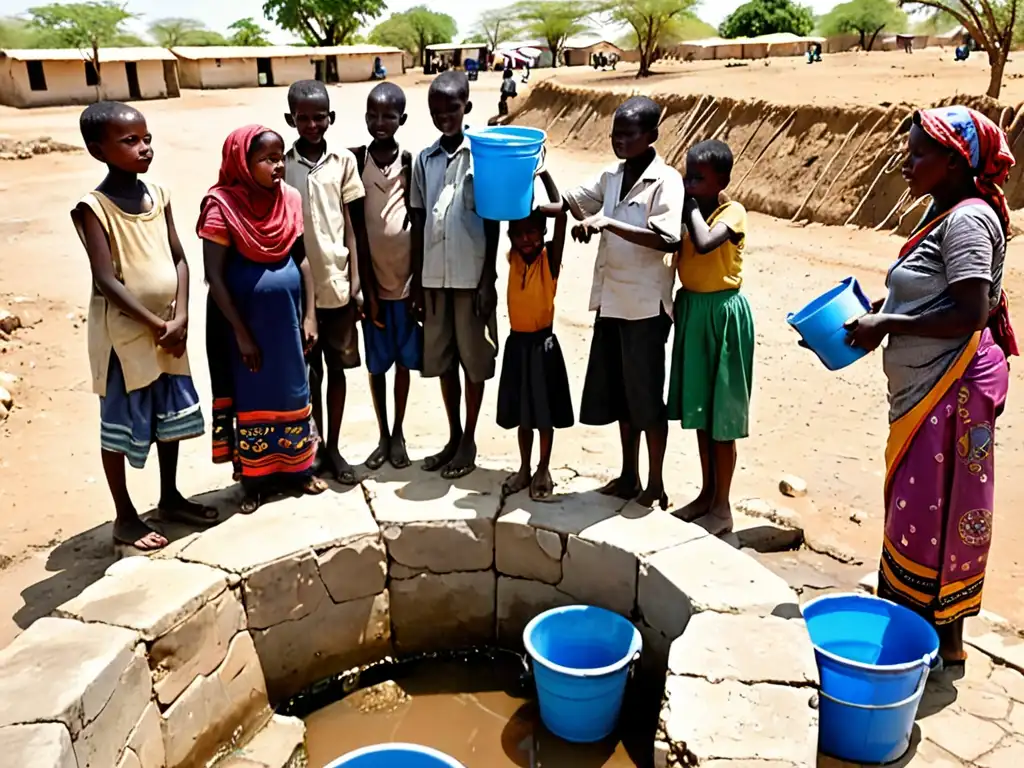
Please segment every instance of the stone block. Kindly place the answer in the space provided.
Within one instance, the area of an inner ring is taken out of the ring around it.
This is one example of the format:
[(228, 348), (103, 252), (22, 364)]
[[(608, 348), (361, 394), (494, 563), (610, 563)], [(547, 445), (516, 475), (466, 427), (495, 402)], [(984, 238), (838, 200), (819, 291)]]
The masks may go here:
[(420, 569), (434, 573), (446, 573), (489, 569), (492, 565), (494, 554), (494, 530), (492, 520), (478, 518), (468, 520), (464, 519), (396, 524), (391, 523), (383, 524), (381, 531), (390, 555), (396, 562), (409, 568)]
[(562, 536), (577, 535), (605, 519), (618, 515), (628, 503), (616, 497), (602, 495), (595, 490), (604, 483), (594, 478), (579, 476), (558, 483), (555, 495), (545, 502), (531, 500), (526, 491), (511, 496), (505, 499), (500, 520), (512, 524), (525, 525), (554, 532)]
[(297, 693), (309, 685), (329, 676), (356, 666), (378, 660), (391, 653), (389, 597), (386, 591), (378, 595), (338, 604), (324, 599), (316, 611), (299, 620), (277, 625), (264, 630), (253, 631), (253, 637), (264, 671), (270, 696), (277, 703)]
[(254, 630), (263, 629), (286, 622), (297, 621), (318, 610), (322, 602), (329, 599), (326, 589), (320, 577), (315, 554), (309, 550), (296, 553), (260, 566), (243, 577), (243, 592), (249, 627)]
[(149, 643), (197, 612), (202, 606), (225, 591), (228, 584), (228, 574), (206, 566), (170, 560), (151, 560), (145, 557), (133, 557), (115, 563), (107, 570), (106, 575), (88, 587), (81, 594), (56, 609), (59, 615), (92, 623), (100, 623), (137, 630)]
[(98, 716), (111, 698), (123, 674), (135, 660), (134, 649), (138, 641), (138, 634), (126, 629), (99, 624), (87, 624), (69, 619), (43, 618), (34, 623), (8, 646), (0, 651), (0, 726), (39, 722), (60, 722), (67, 726), (73, 739)]
[(996, 723), (975, 716), (964, 711), (955, 703), (920, 721), (922, 737), (930, 740), (965, 763), (973, 763), (996, 747), (1006, 735), (1006, 731)]
[(818, 729), (817, 694), (813, 690), (765, 684), (748, 685), (734, 681), (715, 683), (697, 678), (671, 676), (667, 679), (661, 725), (669, 740), (694, 758), (694, 762), (701, 765), (713, 760), (764, 760), (783, 761), (799, 768), (814, 768), (817, 760)]
[(673, 641), (657, 630), (649, 626), (642, 619), (634, 622), (634, 624), (640, 632), (643, 642), (640, 663), (638, 669), (645, 679), (660, 690), (666, 675), (671, 645)]
[(211, 675), (197, 677), (174, 703), (163, 713), (161, 724), (168, 768), (184, 768), (204, 764), (225, 744), (236, 738), (244, 738), (267, 720), (270, 713), (263, 673), (250, 634), (244, 631), (237, 634), (231, 643), (224, 661)]
[(543, 582), (549, 584), (557, 584), (562, 578), (561, 560), (563, 553), (562, 536), (552, 531), (534, 527), (520, 518), (525, 517), (520, 513), (499, 517), (495, 527), (495, 560), (497, 569), (500, 574)]
[[(246, 618), (237, 590), (229, 589), (216, 599), (206, 604), (193, 616), (180, 624), (155, 641), (150, 648), (149, 656), (157, 699), (163, 707), (170, 705), (198, 675), (210, 675), (225, 658), (230, 642), (238, 632), (246, 628)], [(140, 760), (146, 756), (140, 753)]]
[(116, 768), (141, 768), (141, 761), (137, 754), (132, 750), (126, 748), (117, 763)]
[(378, 528), (366, 504), (360, 488), (356, 487), (343, 493), (328, 493), (313, 497), (285, 498), (261, 507), (258, 515), (235, 515), (205, 532), (179, 554), (180, 559), (206, 564), (234, 573), (242, 574), (299, 552), (326, 550), (366, 536), (378, 534)]
[(670, 674), (698, 677), (714, 682), (733, 680), (746, 683), (778, 683), (796, 686), (814, 686), (819, 682), (813, 647), (804, 623), (780, 618), (705, 612), (691, 617), (684, 633), (672, 643), (669, 659)]
[(6, 765), (16, 768), (78, 768), (71, 741), (70, 735), (66, 726), (60, 723), (37, 723), (31, 724), (0, 727), (0, 752)]
[(572, 596), (576, 601), (599, 606), (627, 616), (632, 614), (635, 604), (637, 584), (637, 557), (630, 552), (608, 543), (588, 541), (571, 534), (567, 540), (566, 553), (562, 563), (563, 578), (558, 585), (559, 590)]
[(160, 710), (155, 702), (151, 702), (147, 707), (128, 740), (127, 746), (138, 758), (141, 768), (165, 768), (166, 763), (161, 724)]
[(576, 600), (548, 584), (539, 582), (500, 576), (497, 580), (496, 603), (498, 644), (504, 648), (519, 649), (523, 647), (522, 633), (529, 621), (539, 614), (549, 609), (575, 604)]
[(390, 581), (391, 615), (396, 652), (403, 653), (459, 648), (468, 648), (492, 642), (495, 634), (495, 612), (496, 578), (493, 570), (444, 574), (421, 574), (411, 579)]
[(99, 715), (72, 741), (79, 768), (107, 768), (115, 763), (150, 703), (152, 692), (152, 686), (149, 667), (144, 648), (141, 644), (136, 649), (132, 661), (120, 677), (111, 697)]
[(253, 764), (262, 768), (290, 768), (299, 764), (300, 757), (304, 752), (305, 734), (306, 730), (304, 722), (297, 718), (274, 715), (263, 729), (258, 732), (248, 744), (232, 753), (231, 758), (235, 760), (248, 760)]
[(399, 563), (391, 561), (389, 567), (389, 571), (391, 579), (407, 579), (412, 578), (423, 573), (428, 573), (425, 569), (410, 568)]
[(699, 526), (680, 520), (661, 510), (649, 510), (632, 503), (626, 505), (620, 513), (597, 522), (580, 532), (579, 537), (583, 540), (613, 546), (637, 556), (647, 556), (657, 552), (708, 537), (707, 532)]
[(334, 602), (341, 603), (378, 594), (385, 589), (387, 574), (387, 555), (379, 534), (361, 537), (343, 545), (329, 550), (318, 555), (318, 564), (320, 576)]
[(638, 606), (647, 623), (673, 639), (681, 634), (691, 614), (708, 610), (723, 613), (770, 615), (777, 611), (798, 612), (796, 596), (783, 579), (770, 571), (752, 558), (714, 537), (706, 537), (641, 559), (638, 586)]

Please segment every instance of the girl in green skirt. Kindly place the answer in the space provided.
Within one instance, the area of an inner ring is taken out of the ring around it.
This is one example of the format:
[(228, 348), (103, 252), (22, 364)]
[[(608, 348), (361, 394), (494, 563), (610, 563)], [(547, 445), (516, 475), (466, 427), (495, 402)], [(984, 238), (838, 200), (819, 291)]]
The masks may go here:
[(682, 220), (686, 231), (677, 263), (681, 286), (675, 297), (675, 332), (668, 401), (669, 419), (678, 419), (684, 429), (696, 429), (704, 481), (698, 498), (675, 514), (682, 519), (696, 522), (716, 536), (731, 532), (733, 523), (729, 496), (736, 463), (736, 440), (748, 436), (754, 345), (753, 317), (747, 299), (740, 293), (747, 213), (739, 202), (719, 202), (732, 174), (733, 158), (729, 145), (713, 140), (699, 143), (688, 152), (684, 182), (687, 196)]

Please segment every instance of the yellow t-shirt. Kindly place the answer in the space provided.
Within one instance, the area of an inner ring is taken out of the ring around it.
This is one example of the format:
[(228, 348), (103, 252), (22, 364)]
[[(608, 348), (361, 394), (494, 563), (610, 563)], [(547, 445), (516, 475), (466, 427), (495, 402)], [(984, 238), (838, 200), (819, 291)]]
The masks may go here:
[(683, 238), (677, 273), (684, 289), (698, 293), (708, 293), (739, 289), (742, 284), (742, 264), (747, 224), (747, 213), (740, 203), (732, 201), (720, 206), (707, 221), (709, 229), (720, 223), (724, 223), (737, 237), (735, 242), (731, 239), (710, 253), (698, 254), (688, 233)]

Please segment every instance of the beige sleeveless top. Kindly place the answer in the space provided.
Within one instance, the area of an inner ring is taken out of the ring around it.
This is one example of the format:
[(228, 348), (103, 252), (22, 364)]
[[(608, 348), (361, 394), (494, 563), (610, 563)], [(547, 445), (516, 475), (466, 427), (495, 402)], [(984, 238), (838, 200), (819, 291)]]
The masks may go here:
[[(155, 184), (146, 186), (153, 201), (152, 210), (138, 214), (126, 213), (100, 191), (91, 192), (80, 201), (96, 215), (108, 237), (115, 276), (138, 301), (159, 317), (170, 320), (173, 316), (177, 289), (177, 272), (171, 251), (165, 210), (169, 200), (168, 192)], [(178, 358), (159, 347), (151, 330), (109, 302), (94, 283), (91, 293), (88, 316), (88, 344), (93, 390), (98, 395), (105, 396), (109, 362), (112, 349), (120, 362), (128, 392), (146, 388), (162, 374), (191, 375), (186, 354)], [(80, 217), (73, 211), (72, 218), (84, 246), (86, 237)]]

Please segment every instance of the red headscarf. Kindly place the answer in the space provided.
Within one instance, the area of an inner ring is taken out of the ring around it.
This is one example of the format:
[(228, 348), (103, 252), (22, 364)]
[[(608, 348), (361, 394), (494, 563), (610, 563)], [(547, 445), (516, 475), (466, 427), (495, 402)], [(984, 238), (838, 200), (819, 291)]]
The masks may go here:
[(197, 232), (200, 237), (220, 242), (228, 241), (245, 257), (260, 263), (274, 263), (287, 256), (303, 229), (302, 201), (298, 191), (283, 182), (271, 190), (257, 183), (250, 172), (247, 156), (253, 140), (264, 133), (274, 133), (262, 125), (248, 125), (230, 133), (223, 146), (222, 163), (217, 184), (210, 188), (202, 202)]

